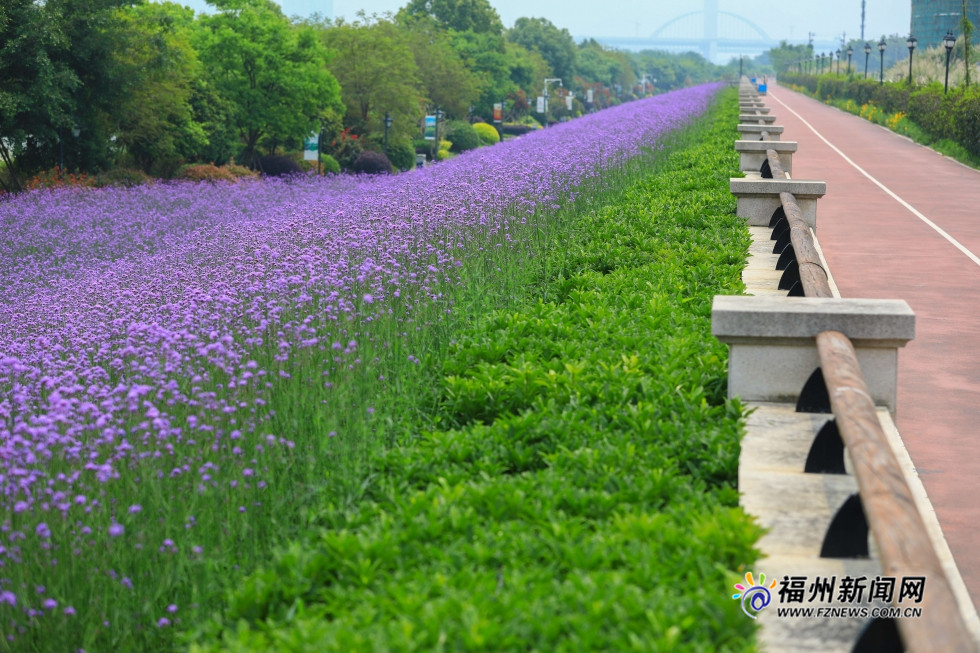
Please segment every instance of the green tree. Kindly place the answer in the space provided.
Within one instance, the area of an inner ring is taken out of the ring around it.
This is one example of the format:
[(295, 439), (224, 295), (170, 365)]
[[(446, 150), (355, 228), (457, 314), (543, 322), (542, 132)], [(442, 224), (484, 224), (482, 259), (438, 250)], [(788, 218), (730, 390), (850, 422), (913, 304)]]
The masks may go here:
[(468, 69), (463, 60), (453, 47), (450, 34), (441, 28), (431, 19), (423, 17), (406, 23), (410, 40), (410, 45), (418, 72), (422, 94), (429, 104), (438, 106), (451, 118), (462, 118), (467, 116), (469, 109), (479, 98), (481, 87), (480, 81), (475, 74)]
[(201, 68), (191, 42), (195, 23), (193, 10), (167, 1), (161, 4), (153, 3), (119, 10), (120, 35), (114, 52), (112, 74), (119, 90), (119, 99), (110, 116), (116, 140), (143, 170), (168, 176), (173, 173), (182, 159), (193, 156), (209, 143), (203, 126), (195, 118), (191, 100)]
[(511, 77), (506, 50), (507, 44), (502, 35), (468, 30), (463, 32), (455, 32), (450, 35), (452, 47), (459, 56), (465, 66), (477, 80), (479, 89), (476, 101), (476, 113), (487, 120), (492, 119), (492, 105), (508, 96), (516, 87)]
[(537, 93), (542, 83), (544, 78), (552, 75), (550, 67), (539, 52), (527, 48), (517, 43), (507, 41), (505, 45), (505, 52), (510, 78), (515, 86), (526, 93)]
[(370, 135), (379, 143), (383, 138), (385, 111), (392, 117), (392, 125), (389, 135), (389, 141), (408, 141), (416, 134), (424, 112), (418, 72), (408, 34), (390, 21), (376, 18), (366, 19), (362, 16), (350, 24), (340, 20), (328, 28), (321, 25), (321, 39), (334, 54), (328, 66), (340, 84), (343, 102), (346, 107), (343, 126), (351, 128), (359, 136)]
[(513, 28), (507, 31), (507, 39), (530, 49), (539, 52), (550, 67), (555, 76), (570, 82), (574, 76), (576, 63), (576, 45), (567, 29), (559, 29), (547, 19), (522, 17), (517, 19)]
[(199, 51), (217, 93), (229, 102), (230, 119), (240, 137), (244, 160), (258, 168), (260, 140), (270, 139), (273, 144), (290, 140), (297, 141), (318, 130), (322, 120), (343, 114), (338, 82), (327, 69), (328, 53), (313, 29), (306, 25), (291, 25), (278, 6), (269, 0), (211, 0), (218, 13), (200, 19), (206, 28), (202, 35)]
[[(9, 0), (0, 7), (0, 122), (0, 156), (7, 174), (0, 177), (0, 187), (12, 192), (21, 188), (21, 172), (30, 172), (31, 164), (36, 165), (58, 146), (60, 133), (72, 127), (72, 95), (80, 82), (64, 58), (69, 43), (49, 5), (37, 3), (32, 0)], [(26, 154), (33, 162), (21, 160)]]
[[(778, 73), (786, 72), (797, 62), (809, 56), (811, 48), (808, 44), (789, 44), (784, 40), (776, 47), (768, 50), (768, 61), (774, 71)], [(842, 54), (845, 58), (847, 54)]]
[(503, 25), (497, 12), (487, 0), (411, 0), (399, 13), (400, 18), (415, 18), (430, 17), (436, 20), (442, 28), (460, 32), (471, 30), (478, 33), (500, 34), (503, 30)]

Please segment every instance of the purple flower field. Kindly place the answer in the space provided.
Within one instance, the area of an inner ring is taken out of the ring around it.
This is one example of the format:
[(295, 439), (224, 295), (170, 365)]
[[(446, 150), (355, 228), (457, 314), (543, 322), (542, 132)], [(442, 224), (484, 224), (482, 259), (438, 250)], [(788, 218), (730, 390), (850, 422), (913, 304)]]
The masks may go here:
[(207, 574), (233, 574), (208, 562), (235, 560), (286, 528), (276, 507), (286, 494), (301, 500), (306, 484), (346, 459), (325, 457), (331, 440), (342, 441), (352, 432), (369, 434), (376, 407), (365, 403), (373, 388), (416, 361), (419, 337), (453, 306), (454, 287), (476, 274), (492, 285), (496, 258), (531, 251), (526, 242), (540, 235), (549, 215), (602, 183), (602, 179), (705, 109), (719, 87), (706, 85), (624, 105), (407, 174), (374, 178), (344, 176), (230, 184), (163, 183), (130, 189), (32, 191), (0, 202), (0, 631), (11, 648), (39, 647), (57, 629), (63, 650), (156, 641), (207, 597)]

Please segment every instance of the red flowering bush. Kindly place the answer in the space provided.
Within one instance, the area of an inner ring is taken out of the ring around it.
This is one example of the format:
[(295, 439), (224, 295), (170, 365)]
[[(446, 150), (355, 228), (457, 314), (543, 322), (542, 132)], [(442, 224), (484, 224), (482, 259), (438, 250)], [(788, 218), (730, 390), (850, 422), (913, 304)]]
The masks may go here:
[(43, 171), (26, 181), (23, 185), (25, 190), (29, 190), (41, 188), (86, 187), (91, 187), (95, 186), (95, 182), (93, 178), (85, 173), (71, 173), (61, 170), (58, 166), (53, 168)]

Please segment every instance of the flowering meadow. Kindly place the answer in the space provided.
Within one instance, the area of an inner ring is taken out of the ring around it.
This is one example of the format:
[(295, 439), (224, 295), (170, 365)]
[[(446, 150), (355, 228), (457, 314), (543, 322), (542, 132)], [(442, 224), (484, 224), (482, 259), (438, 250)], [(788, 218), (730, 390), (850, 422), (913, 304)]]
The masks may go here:
[(0, 633), (0, 650), (169, 650), (177, 644), (173, 633), (212, 612), (230, 581), (261, 563), (273, 547), (302, 531), (311, 499), (342, 487), (356, 495), (363, 460), (397, 430), (397, 396), (425, 394), (415, 370), (449, 338), (451, 321), (465, 319), (474, 295), (501, 292), (508, 274), (553, 237), (561, 212), (601, 189), (609, 177), (707, 109), (719, 87), (709, 84), (624, 105), (409, 173), (375, 178), (343, 176), (220, 183), (162, 183), (129, 189), (60, 189), (27, 192), (0, 202)]

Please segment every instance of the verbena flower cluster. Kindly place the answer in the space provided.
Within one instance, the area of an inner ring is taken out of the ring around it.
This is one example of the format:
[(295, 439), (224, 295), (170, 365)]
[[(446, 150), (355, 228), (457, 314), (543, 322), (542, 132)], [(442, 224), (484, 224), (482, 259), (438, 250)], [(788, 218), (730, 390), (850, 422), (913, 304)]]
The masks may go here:
[[(78, 588), (99, 578), (126, 593), (142, 583), (152, 586), (159, 569), (183, 570), (209, 552), (194, 534), (204, 520), (222, 526), (252, 516), (276, 482), (272, 458), (298, 464), (293, 446), (298, 440), (334, 436), (337, 430), (309, 433), (310, 425), (270, 421), (278, 409), (276, 389), (287, 382), (334, 387), (381, 353), (414, 361), (416, 352), (398, 349), (397, 332), (426, 328), (416, 317), (424, 309), (453, 310), (444, 294), (481, 250), (519, 246), (520, 225), (563, 205), (608, 170), (626, 162), (705, 109), (717, 87), (710, 84), (617, 107), (408, 174), (376, 177), (306, 177), (238, 183), (163, 183), (130, 189), (32, 191), (0, 203), (0, 631), (12, 640), (33, 628), (53, 628), (53, 619), (109, 624), (107, 601)], [(183, 613), (169, 599), (145, 592), (158, 611), (144, 617), (151, 628), (170, 626)], [(398, 328), (372, 332), (372, 325), (386, 320)]]

